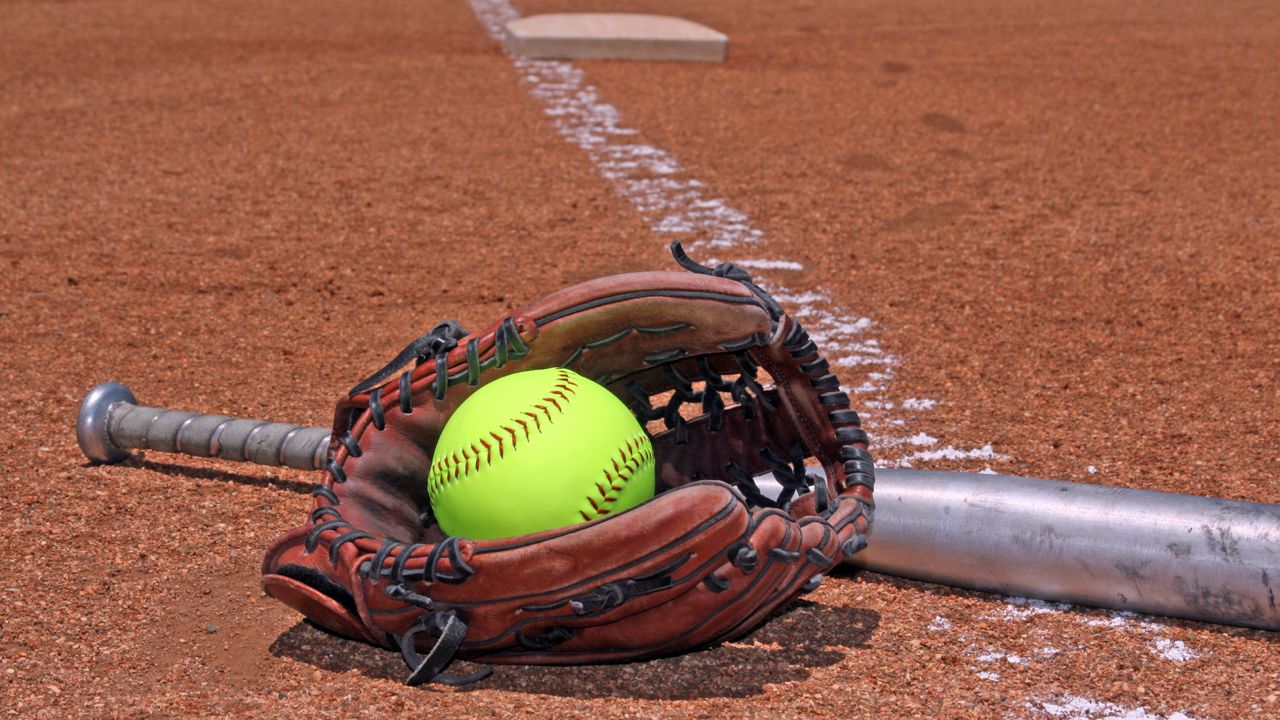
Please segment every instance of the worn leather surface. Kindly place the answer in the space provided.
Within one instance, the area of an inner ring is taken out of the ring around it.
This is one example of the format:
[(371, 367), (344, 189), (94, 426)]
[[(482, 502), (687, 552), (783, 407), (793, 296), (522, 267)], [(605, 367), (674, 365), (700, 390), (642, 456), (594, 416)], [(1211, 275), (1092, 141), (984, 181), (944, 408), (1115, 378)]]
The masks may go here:
[[(869, 455), (857, 483), (846, 477), (844, 461), (866, 449), (855, 417), (830, 415), (848, 408), (848, 398), (830, 387), (816, 349), (796, 324), (730, 268), (735, 279), (688, 272), (652, 272), (601, 278), (556, 292), (487, 329), (461, 338), (442, 361), (431, 357), (367, 391), (341, 400), (336, 408), (330, 470), (321, 479), (310, 520), (276, 540), (263, 561), (265, 591), (335, 633), (391, 647), (421, 618), (453, 613), (468, 626), (458, 654), (493, 662), (564, 663), (617, 661), (678, 653), (740, 636), (799, 593), (807, 583), (864, 546), (872, 509)], [(511, 372), (563, 365), (598, 381), (642, 412), (663, 404), (678, 384), (704, 404), (653, 434), (660, 494), (640, 507), (597, 521), (518, 538), (481, 541), (443, 538), (430, 521), (426, 477), (435, 442), (453, 410), (482, 384)], [(802, 493), (786, 510), (749, 504), (729, 466), (754, 475), (774, 467), (760, 453), (765, 447), (786, 458), (800, 451), (820, 464), (819, 492)], [(722, 392), (723, 412), (704, 413), (713, 404), (692, 385), (708, 370), (727, 381), (742, 374), (744, 360), (768, 388), (742, 386), (743, 403)], [(436, 372), (443, 365), (451, 382), (443, 390)], [(415, 641), (424, 648), (435, 641), (429, 631)], [(410, 387), (406, 414), (400, 388)]]

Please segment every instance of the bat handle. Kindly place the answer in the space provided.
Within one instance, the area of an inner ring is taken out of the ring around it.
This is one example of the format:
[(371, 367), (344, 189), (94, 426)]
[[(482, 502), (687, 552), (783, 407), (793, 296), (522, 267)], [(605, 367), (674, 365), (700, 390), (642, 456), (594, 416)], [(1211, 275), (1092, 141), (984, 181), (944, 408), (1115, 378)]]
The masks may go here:
[(117, 463), (128, 457), (130, 450), (143, 449), (309, 470), (323, 468), (327, 456), (330, 434), (328, 429), (140, 406), (131, 391), (122, 384), (110, 382), (95, 387), (85, 397), (78, 416), (76, 429), (79, 446), (89, 460), (95, 463)]

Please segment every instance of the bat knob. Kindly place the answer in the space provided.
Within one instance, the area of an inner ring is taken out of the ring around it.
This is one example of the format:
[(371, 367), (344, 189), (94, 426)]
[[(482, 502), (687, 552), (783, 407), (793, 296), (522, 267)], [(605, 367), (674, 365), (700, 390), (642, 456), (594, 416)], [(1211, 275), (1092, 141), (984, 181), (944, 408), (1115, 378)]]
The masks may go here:
[(112, 406), (121, 402), (133, 405), (137, 404), (136, 398), (126, 386), (116, 382), (108, 382), (95, 387), (84, 398), (77, 418), (76, 427), (77, 440), (80, 448), (87, 458), (94, 463), (107, 464), (118, 463), (129, 456), (129, 452), (115, 444), (111, 438), (108, 423), (108, 415)]

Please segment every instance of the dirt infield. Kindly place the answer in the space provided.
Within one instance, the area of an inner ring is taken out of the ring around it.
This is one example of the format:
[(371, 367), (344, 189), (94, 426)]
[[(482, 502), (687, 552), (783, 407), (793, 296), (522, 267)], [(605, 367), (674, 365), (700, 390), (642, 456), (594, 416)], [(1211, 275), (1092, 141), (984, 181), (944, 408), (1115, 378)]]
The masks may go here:
[[(1258, 2), (931, 0), (730, 3), (407, 0), (290, 3), (105, 1), (8, 3), (0, 27), (0, 369), (11, 388), (0, 460), (5, 612), (0, 620), (0, 712), (29, 717), (771, 716), (1041, 718), (1263, 718), (1280, 714), (1277, 634), (1007, 598), (846, 571), (742, 641), (659, 662), (588, 668), (498, 667), (490, 680), (459, 690), (404, 688), (398, 655), (324, 634), (260, 592), (257, 572), (265, 545), (307, 512), (310, 474), (148, 454), (111, 468), (85, 465), (72, 429), (80, 397), (99, 381), (122, 380), (147, 404), (327, 425), (336, 399), (415, 337), (445, 317), (480, 327), (553, 288), (611, 273), (673, 267), (663, 248), (674, 236), (751, 268), (791, 311), (821, 328), (885, 465), (963, 469), (1280, 502), (1280, 82), (1280, 6)], [(724, 66), (585, 62), (539, 69), (515, 65), (485, 30), (501, 13), (604, 10), (679, 14), (728, 33), (731, 57)], [(668, 183), (630, 184), (582, 138), (608, 107), (628, 134), (609, 137), (677, 159)], [(713, 210), (676, 229), (662, 217), (682, 212), (676, 185)], [(572, 96), (556, 96), (552, 75), (577, 83)]]

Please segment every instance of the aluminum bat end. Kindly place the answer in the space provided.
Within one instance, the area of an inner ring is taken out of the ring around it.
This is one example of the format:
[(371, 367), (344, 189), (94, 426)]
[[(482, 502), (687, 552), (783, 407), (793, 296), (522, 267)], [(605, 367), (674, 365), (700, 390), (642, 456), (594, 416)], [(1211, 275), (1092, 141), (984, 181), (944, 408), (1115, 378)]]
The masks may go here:
[(84, 398), (76, 422), (76, 435), (80, 449), (91, 462), (101, 464), (111, 464), (120, 462), (129, 456), (129, 452), (114, 443), (110, 434), (108, 419), (110, 408), (117, 403), (137, 404), (136, 398), (126, 386), (116, 382), (107, 382), (94, 387)]

